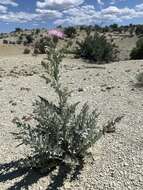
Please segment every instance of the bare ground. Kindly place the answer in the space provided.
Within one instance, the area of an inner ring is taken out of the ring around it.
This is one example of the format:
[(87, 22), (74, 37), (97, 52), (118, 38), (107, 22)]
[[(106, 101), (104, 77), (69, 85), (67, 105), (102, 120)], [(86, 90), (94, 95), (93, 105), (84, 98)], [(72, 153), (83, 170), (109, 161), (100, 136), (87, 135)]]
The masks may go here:
[(0, 57), (0, 173), (0, 190), (15, 189), (43, 190), (50, 189), (83, 190), (143, 190), (143, 116), (143, 88), (135, 87), (135, 77), (137, 73), (143, 69), (143, 61), (126, 61), (113, 63), (100, 66), (86, 63), (81, 60), (69, 59), (65, 59), (63, 63), (63, 83), (73, 90), (71, 101), (80, 101), (82, 105), (86, 100), (92, 108), (97, 108), (100, 113), (99, 120), (99, 125), (101, 126), (114, 117), (124, 115), (124, 118), (116, 126), (116, 132), (112, 134), (107, 134), (99, 140), (91, 150), (92, 151), (94, 160), (87, 162), (76, 180), (69, 183), (69, 179), (65, 180), (62, 186), (62, 178), (64, 174), (63, 170), (59, 171), (59, 175), (51, 177), (51, 174), (43, 177), (32, 171), (31, 172), (16, 170), (17, 162), (28, 150), (23, 146), (16, 148), (17, 142), (10, 133), (18, 130), (13, 122), (16, 117), (21, 118), (25, 116), (29, 117), (32, 112), (32, 102), (40, 95), (52, 99), (53, 95), (51, 90), (46, 84), (42, 77), (43, 71), (40, 64), (42, 57), (34, 57), (22, 55), (18, 56)]

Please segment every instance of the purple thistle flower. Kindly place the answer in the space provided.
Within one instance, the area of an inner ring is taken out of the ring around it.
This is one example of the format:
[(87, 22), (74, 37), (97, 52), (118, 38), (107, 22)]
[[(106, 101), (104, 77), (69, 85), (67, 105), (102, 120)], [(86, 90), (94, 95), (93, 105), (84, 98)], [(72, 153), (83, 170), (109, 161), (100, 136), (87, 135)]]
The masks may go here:
[(51, 29), (53, 30), (49, 30), (48, 33), (50, 36), (55, 36), (62, 39), (64, 38), (64, 33), (62, 31), (55, 29)]

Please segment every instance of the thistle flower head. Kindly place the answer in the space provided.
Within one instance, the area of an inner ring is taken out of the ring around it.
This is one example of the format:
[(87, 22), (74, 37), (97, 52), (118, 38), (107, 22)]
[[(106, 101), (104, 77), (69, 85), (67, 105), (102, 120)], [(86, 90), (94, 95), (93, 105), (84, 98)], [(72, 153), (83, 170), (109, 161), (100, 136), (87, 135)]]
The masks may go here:
[(57, 29), (53, 29), (48, 31), (49, 36), (57, 37), (63, 39), (64, 37), (64, 33), (61, 31)]

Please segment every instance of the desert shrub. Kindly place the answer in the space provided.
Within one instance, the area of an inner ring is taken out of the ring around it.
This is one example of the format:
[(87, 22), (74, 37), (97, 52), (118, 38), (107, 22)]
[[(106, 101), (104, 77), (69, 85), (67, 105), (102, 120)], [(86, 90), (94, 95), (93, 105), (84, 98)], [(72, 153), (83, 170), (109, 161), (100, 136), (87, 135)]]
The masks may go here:
[(96, 110), (94, 110), (89, 114), (89, 106), (86, 104), (84, 104), (80, 111), (77, 111), (78, 102), (69, 105), (69, 98), (71, 94), (67, 88), (63, 88), (60, 80), (61, 78), (60, 73), (61, 63), (63, 56), (63, 50), (57, 50), (55, 43), (51, 39), (50, 44), (46, 49), (47, 55), (47, 60), (41, 63), (47, 72), (46, 79), (47, 82), (50, 82), (51, 86), (54, 90), (57, 97), (57, 103), (53, 102), (50, 102), (46, 99), (42, 97), (36, 101), (34, 111), (36, 126), (31, 126), (30, 124), (21, 122), (17, 122), (20, 131), (14, 134), (16, 138), (21, 140), (21, 143), (27, 145), (31, 147), (31, 154), (28, 158), (28, 160), (25, 164), (29, 167), (40, 169), (41, 172), (45, 172), (50, 169), (62, 163), (68, 164), (73, 166), (79, 163), (84, 158), (87, 153), (88, 148), (91, 147), (102, 134), (102, 133), (97, 126), (97, 122), (98, 114)]
[[(46, 36), (48, 37), (44, 37), (37, 41), (34, 46), (33, 55), (44, 54), (46, 53), (46, 48), (44, 48), (50, 46), (50, 41), (51, 41), (50, 37)], [(56, 45), (58, 42), (58, 38), (57, 37), (53, 37), (53, 40)]]
[(22, 33), (19, 37), (19, 40), (22, 41), (23, 40), (23, 36)]
[(132, 26), (129, 30), (130, 36), (133, 37), (134, 35), (134, 28)]
[(76, 34), (76, 29), (73, 27), (68, 27), (64, 29), (64, 31), (65, 35), (69, 38), (73, 38)]
[(3, 40), (3, 44), (8, 44), (8, 40)]
[(80, 25), (79, 27), (80, 31), (85, 30), (86, 26), (84, 25)]
[(12, 41), (7, 42), (10, 44), (12, 44)]
[(9, 41), (9, 44), (15, 45), (16, 44), (15, 41)]
[(24, 31), (20, 28), (15, 28), (15, 32), (19, 32), (17, 33)]
[(102, 32), (107, 33), (105, 32), (110, 32), (110, 28), (108, 26), (104, 26), (106, 27), (103, 27)]
[(39, 53), (38, 49), (34, 48), (33, 53), (33, 55), (38, 55)]
[(40, 32), (40, 29), (36, 29), (35, 33), (37, 36)]
[(23, 53), (25, 54), (29, 54), (30, 53), (30, 49), (26, 48), (25, 48)]
[(87, 35), (87, 37), (81, 42), (77, 42), (78, 46), (77, 51), (76, 49), (76, 54), (79, 58), (80, 57), (91, 60), (95, 62), (101, 63), (102, 62), (107, 62), (115, 60), (117, 53), (117, 48), (116, 50), (115, 45), (107, 41), (104, 35), (101, 36), (97, 33), (93, 34), (95, 35)]
[(136, 78), (139, 83), (143, 85), (143, 72), (139, 73), (136, 77)]
[[(27, 40), (24, 40), (23, 43), (24, 46), (28, 46)], [(21, 43), (22, 43), (22, 42), (21, 41)]]
[(143, 25), (137, 25), (136, 28), (135, 33), (137, 36), (143, 34)]
[(26, 40), (27, 44), (33, 43), (33, 39), (34, 40), (32, 35), (26, 35)]
[(110, 27), (112, 31), (118, 31), (118, 24), (115, 23), (109, 26)]
[(38, 53), (39, 54), (45, 54), (46, 53), (45, 48), (46, 45), (47, 47), (49, 39), (50, 38), (44, 37), (40, 39), (35, 43), (34, 47), (34, 51)]
[[(50, 38), (48, 37), (44, 37), (40, 39), (35, 43), (34, 48), (34, 52), (36, 52), (36, 54), (45, 54), (46, 52), (45, 47), (49, 46)], [(55, 42), (59, 40), (56, 38), (54, 38), (55, 43), (56, 43), (58, 42)]]
[(130, 58), (133, 59), (143, 59), (143, 38), (141, 38), (137, 41), (136, 46), (136, 47), (132, 49), (131, 53), (130, 54)]
[(17, 43), (19, 45), (23, 44), (22, 43), (22, 40), (17, 40), (16, 44)]

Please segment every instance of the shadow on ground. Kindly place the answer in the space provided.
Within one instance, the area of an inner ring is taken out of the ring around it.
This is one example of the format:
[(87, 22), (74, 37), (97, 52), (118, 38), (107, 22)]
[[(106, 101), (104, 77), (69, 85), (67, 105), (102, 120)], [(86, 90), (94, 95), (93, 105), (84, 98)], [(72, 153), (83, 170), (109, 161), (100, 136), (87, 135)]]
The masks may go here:
[(139, 91), (137, 92), (141, 91), (142, 93), (143, 89), (143, 83), (134, 83), (130, 85), (133, 92), (134, 91)]
[[(17, 160), (19, 161), (13, 161), (9, 163), (0, 164), (0, 183), (5, 183), (8, 181), (13, 180), (19, 177), (22, 178), (13, 185), (6, 190), (14, 190), (27, 189), (33, 184), (37, 182), (40, 178), (46, 176), (41, 174), (40, 175), (37, 171), (30, 169), (26, 169), (20, 168), (18, 167), (21, 161), (22, 160)], [(60, 164), (59, 168), (57, 173), (53, 175), (51, 170), (50, 172), (45, 175), (50, 175), (51, 177), (51, 182), (47, 188), (46, 190), (57, 190), (61, 187), (63, 186), (64, 182), (67, 178), (68, 174), (70, 174), (71, 174), (71, 168), (68, 166), (64, 164)], [(70, 179), (71, 181), (77, 179), (79, 174), (83, 167), (83, 166), (82, 162), (79, 166), (77, 166), (72, 174), (73, 175), (70, 175)]]
[(143, 90), (143, 83), (136, 83), (133, 85), (136, 89), (137, 88), (141, 90)]

